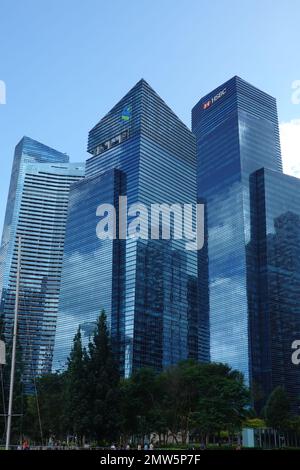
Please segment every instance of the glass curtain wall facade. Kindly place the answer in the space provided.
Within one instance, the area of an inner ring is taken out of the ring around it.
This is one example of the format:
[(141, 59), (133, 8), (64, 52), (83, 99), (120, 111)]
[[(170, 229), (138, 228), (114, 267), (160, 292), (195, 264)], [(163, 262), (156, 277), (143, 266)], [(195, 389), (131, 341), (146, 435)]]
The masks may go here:
[(121, 333), (117, 314), (121, 300), (122, 292), (119, 285), (123, 263), (122, 252), (122, 240), (99, 240), (96, 235), (96, 226), (98, 222), (96, 211), (101, 200), (118, 208), (118, 199), (125, 181), (124, 175), (116, 168), (94, 177), (86, 178), (72, 186), (71, 190), (66, 231), (66, 240), (64, 252), (61, 289), (53, 365), (53, 370), (60, 370), (64, 368), (69, 353), (73, 338), (80, 326), (83, 342), (86, 347), (95, 327), (95, 322), (103, 309), (109, 317), (109, 322), (112, 330), (114, 341), (114, 347), (118, 347), (116, 340)]
[(25, 136), (16, 147), (7, 205), (1, 248), (1, 308), (0, 313), (4, 318), (6, 340), (10, 341), (12, 333), (15, 301), (17, 258), (18, 241), (21, 236), (21, 266), (18, 325), (18, 340), (22, 355), (24, 382), (27, 391), (32, 390), (32, 382), (35, 377), (51, 371), (57, 312), (67, 210), (70, 185), (84, 176), (84, 164), (68, 164), (69, 157)]
[(299, 365), (293, 364), (292, 359), (292, 343), (300, 338), (300, 180), (296, 178), (266, 169), (260, 169), (251, 176), (251, 241), (248, 246), (249, 254), (255, 265), (254, 277), (250, 277), (252, 286), (256, 278), (259, 301), (256, 315), (252, 317), (251, 325), (252, 339), (253, 375), (256, 386), (258, 404), (262, 404), (275, 387), (283, 386), (287, 392), (292, 402), (293, 410), (299, 414), (300, 396), (300, 380)]
[[(69, 332), (71, 321), (65, 320), (65, 326), (58, 330), (55, 350), (56, 364), (65, 362), (71, 346), (74, 332), (79, 324), (85, 330), (84, 321), (74, 306), (75, 298), (78, 307), (89, 323), (95, 321), (102, 308), (106, 310), (115, 346), (118, 352), (121, 373), (127, 376), (142, 365), (158, 369), (188, 357), (200, 358), (201, 352), (199, 330), (199, 317), (197, 305), (197, 253), (185, 250), (185, 240), (173, 240), (127, 239), (115, 244), (116, 259), (111, 263), (112, 246), (96, 238), (96, 206), (111, 201), (118, 195), (127, 196), (128, 206), (135, 203), (143, 203), (148, 209), (152, 203), (196, 203), (196, 162), (195, 139), (190, 131), (145, 81), (141, 80), (89, 133), (88, 150), (92, 156), (86, 162), (86, 182), (76, 186), (78, 205), (83, 207), (85, 190), (95, 195), (92, 209), (85, 207), (82, 213), (89, 212), (94, 221), (89, 227), (89, 220), (77, 218), (70, 213), (70, 224), (76, 225), (71, 235), (67, 234), (60, 305), (60, 318), (74, 317), (74, 324)], [(69, 279), (74, 277), (76, 268), (72, 266), (72, 259), (84, 257), (86, 249), (90, 254), (90, 261), (83, 265), (71, 298), (68, 288)], [(97, 290), (97, 298), (93, 306), (88, 305), (89, 289)], [(119, 170), (119, 184), (108, 183), (113, 172)], [(89, 247), (80, 246), (80, 238), (83, 231)], [(112, 282), (116, 282), (120, 290), (114, 288)]]
[[(274, 98), (256, 88), (238, 77), (234, 77), (202, 98), (192, 110), (192, 128), (197, 140), (197, 181), (198, 195), (206, 204), (206, 238), (204, 250), (199, 253), (199, 277), (200, 295), (203, 316), (209, 324), (210, 332), (210, 350), (211, 360), (225, 362), (244, 373), (246, 382), (251, 382), (251, 340), (249, 336), (250, 300), (247, 286), (248, 266), (246, 247), (251, 238), (250, 221), (250, 200), (249, 177), (251, 173), (263, 167), (282, 172), (276, 102)], [(251, 298), (257, 294), (251, 290)]]

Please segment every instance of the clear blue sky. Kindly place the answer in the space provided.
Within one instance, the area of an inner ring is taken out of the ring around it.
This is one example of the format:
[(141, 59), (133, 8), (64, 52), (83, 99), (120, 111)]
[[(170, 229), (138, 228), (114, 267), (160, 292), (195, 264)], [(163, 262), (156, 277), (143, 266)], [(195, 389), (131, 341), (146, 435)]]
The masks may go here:
[(300, 117), (300, 107), (291, 103), (291, 83), (300, 78), (300, 0), (59, 0), (0, 0), (0, 80), (5, 81), (7, 89), (7, 105), (0, 105), (0, 156), (1, 160), (0, 187), (0, 231), (3, 220), (14, 147), (24, 134), (70, 154), (72, 162), (84, 160), (88, 130), (143, 76), (186, 124), (190, 125), (190, 110), (201, 96), (236, 74), (277, 97), (280, 120), (287, 121)]

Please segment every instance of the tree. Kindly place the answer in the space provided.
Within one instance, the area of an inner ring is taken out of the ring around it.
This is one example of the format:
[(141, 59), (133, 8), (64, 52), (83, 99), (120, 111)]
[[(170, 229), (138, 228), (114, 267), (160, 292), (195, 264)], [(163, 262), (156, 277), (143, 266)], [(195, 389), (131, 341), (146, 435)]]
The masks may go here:
[(145, 436), (154, 431), (161, 432), (162, 430), (166, 431), (166, 426), (161, 411), (159, 398), (161, 394), (159, 379), (158, 374), (152, 369), (148, 368), (144, 368), (136, 371), (130, 378), (122, 380), (120, 384), (120, 399), (121, 427), (124, 443), (128, 441), (130, 435), (137, 435), (143, 440)]
[(222, 430), (235, 431), (240, 430), (243, 422), (247, 414), (247, 406), (249, 402), (249, 392), (245, 385), (242, 374), (237, 371), (231, 369), (228, 365), (219, 363), (213, 363), (209, 364), (201, 364), (199, 367), (199, 382), (197, 406), (192, 418), (192, 423), (199, 432), (205, 435), (207, 440), (210, 434), (219, 434)]
[(296, 435), (300, 436), (300, 416), (294, 416), (296, 415), (292, 416), (288, 426), (289, 426), (289, 430), (290, 430), (296, 434)]
[(24, 417), (24, 431), (26, 435), (38, 442), (41, 442), (43, 437), (45, 443), (51, 436), (55, 439), (64, 439), (66, 434), (66, 427), (64, 407), (65, 407), (65, 373), (52, 373), (36, 379), (36, 387), (37, 391), (36, 395), (27, 395), (27, 412)]
[(118, 423), (119, 419), (118, 406), (119, 388), (118, 390), (119, 380), (119, 374), (118, 367), (114, 359), (111, 347), (109, 332), (107, 326), (105, 313), (103, 310), (96, 324), (96, 329), (92, 340), (89, 344), (87, 363), (87, 380), (89, 407), (90, 407), (88, 415), (89, 429), (90, 435), (100, 441), (112, 441), (116, 439), (118, 434)]
[(265, 407), (264, 412), (266, 423), (270, 427), (279, 430), (284, 430), (288, 429), (291, 416), (290, 413), (290, 402), (285, 391), (283, 387), (279, 386), (273, 390), (268, 399)]
[(87, 360), (86, 353), (82, 347), (81, 332), (79, 327), (78, 330), (73, 340), (73, 346), (68, 359), (68, 365), (65, 377), (65, 413), (66, 421), (69, 433), (82, 439), (88, 429), (88, 412), (89, 408), (88, 397), (89, 392), (87, 386), (86, 376), (87, 372)]
[(198, 397), (199, 381), (199, 364), (193, 361), (183, 361), (175, 366), (170, 367), (163, 372), (160, 377), (160, 381), (162, 392), (161, 414), (164, 418), (167, 427), (172, 434), (176, 442), (178, 433), (181, 432), (183, 442), (187, 440), (189, 431), (191, 414), (195, 409)]

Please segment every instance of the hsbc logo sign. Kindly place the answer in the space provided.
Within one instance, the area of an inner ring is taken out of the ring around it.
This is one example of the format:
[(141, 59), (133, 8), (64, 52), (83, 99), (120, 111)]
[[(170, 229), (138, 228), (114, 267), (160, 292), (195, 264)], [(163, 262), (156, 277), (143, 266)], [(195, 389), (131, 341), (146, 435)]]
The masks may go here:
[(204, 111), (205, 110), (209, 108), (209, 107), (215, 103), (215, 102), (226, 94), (226, 88), (224, 88), (214, 96), (204, 103), (203, 103), (202, 107)]
[(210, 107), (212, 103), (211, 100), (209, 100), (202, 105), (204, 106), (202, 106), (204, 110)]

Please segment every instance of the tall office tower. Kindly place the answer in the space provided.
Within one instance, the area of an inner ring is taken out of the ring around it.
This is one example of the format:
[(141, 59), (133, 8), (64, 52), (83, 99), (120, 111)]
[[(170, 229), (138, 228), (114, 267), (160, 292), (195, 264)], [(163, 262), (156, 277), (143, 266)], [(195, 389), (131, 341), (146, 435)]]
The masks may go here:
[(247, 255), (247, 246), (250, 241), (250, 202), (249, 177), (251, 173), (263, 167), (282, 173), (277, 113), (275, 99), (239, 78), (234, 77), (227, 82), (202, 98), (192, 110), (192, 128), (197, 140), (197, 179), (198, 195), (206, 204), (206, 240), (204, 250), (199, 257), (200, 297), (202, 301), (203, 317), (209, 321), (210, 333), (210, 348), (211, 360), (225, 362), (244, 373), (246, 381), (251, 383), (252, 342), (255, 338), (249, 332), (249, 321), (252, 314), (250, 310), (257, 295), (254, 287), (248, 288), (248, 278), (251, 274), (251, 268)]
[(22, 352), (24, 373), (24, 381), (27, 391), (31, 391), (33, 378), (51, 370), (57, 312), (66, 219), (70, 185), (84, 176), (84, 164), (68, 163), (70, 157), (25, 136), (16, 147), (14, 158), (5, 218), (1, 248), (0, 266), (1, 278), (1, 305), (0, 312), (4, 317), (6, 339), (10, 340), (12, 333), (15, 299), (18, 240), (21, 236), (21, 261), (18, 330), (18, 341)]
[[(54, 368), (63, 367), (70, 350), (72, 339), (79, 325), (86, 343), (95, 326), (95, 321), (103, 308), (106, 312), (111, 331), (113, 346), (118, 356), (121, 373), (127, 376), (141, 366), (149, 366), (158, 370), (181, 359), (190, 357), (203, 359), (202, 355), (197, 304), (197, 253), (186, 249), (186, 240), (172, 238), (171, 240), (135, 238), (108, 240), (99, 240), (96, 235), (96, 227), (101, 217), (96, 216), (97, 207), (104, 203), (113, 204), (119, 214), (119, 195), (126, 196), (128, 207), (136, 203), (144, 204), (149, 211), (151, 204), (196, 203), (196, 161), (195, 138), (191, 132), (144, 80), (140, 80), (89, 133), (88, 150), (91, 156), (86, 163), (86, 179), (74, 185), (71, 194), (63, 265), (62, 286), (59, 309), (59, 318), (54, 357)], [(135, 220), (131, 213), (128, 218), (129, 222)]]
[[(253, 263), (253, 276), (249, 277), (249, 282), (258, 293), (259, 302), (257, 312), (250, 323), (253, 337), (252, 365), (254, 381), (257, 385), (258, 398), (262, 402), (276, 386), (284, 386), (291, 400), (294, 412), (299, 413), (300, 397), (300, 380), (299, 365), (292, 362), (293, 342), (300, 340), (300, 179), (265, 169), (260, 169), (251, 176), (251, 241), (248, 246), (249, 256)], [(255, 312), (255, 304), (251, 307)]]

